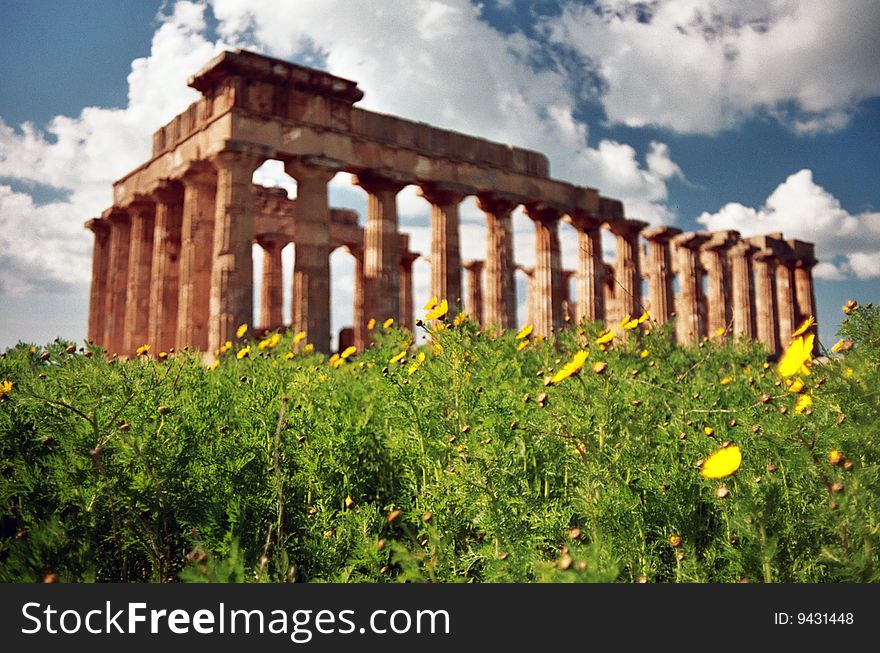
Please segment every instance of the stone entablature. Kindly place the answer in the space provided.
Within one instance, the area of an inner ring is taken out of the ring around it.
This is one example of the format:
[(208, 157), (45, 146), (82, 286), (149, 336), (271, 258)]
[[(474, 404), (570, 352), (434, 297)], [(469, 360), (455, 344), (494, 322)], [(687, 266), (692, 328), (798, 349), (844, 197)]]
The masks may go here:
[[(281, 327), (281, 249), (291, 241), (296, 247), (293, 280), (293, 328), (305, 331), (318, 350), (330, 349), (330, 252), (343, 246), (355, 257), (355, 322), (351, 336), (360, 349), (367, 345), (369, 318), (412, 326), (412, 263), (417, 257), (398, 230), (396, 193), (413, 183), (431, 206), (431, 293), (465, 309), (486, 325), (514, 329), (516, 309), (511, 211), (521, 205), (536, 228), (535, 266), (529, 270), (529, 314), (536, 334), (546, 336), (571, 319), (615, 322), (647, 308), (658, 322), (675, 321), (677, 339), (692, 340), (720, 331), (760, 338), (775, 352), (786, 343), (798, 320), (816, 310), (811, 271), (815, 263), (812, 245), (772, 235), (743, 240), (736, 232), (682, 234), (672, 227), (651, 227), (627, 215), (620, 201), (600, 196), (597, 190), (550, 179), (548, 161), (542, 154), (354, 107), (364, 95), (353, 81), (241, 50), (220, 54), (189, 81), (204, 96), (155, 134), (151, 159), (114, 184), (114, 206), (86, 224), (96, 234), (88, 337), (113, 352), (128, 353), (145, 341), (163, 349), (188, 346), (214, 351), (253, 313), (253, 243), (263, 247), (262, 327)], [(486, 217), (486, 261), (460, 261), (459, 204), (473, 195)], [(348, 172), (368, 196), (365, 226), (360, 228), (355, 212), (329, 207), (327, 184), (339, 171)], [(289, 200), (284, 191), (253, 186), (252, 173), (267, 159), (279, 159), (297, 183), (297, 200)], [(578, 232), (579, 261), (577, 270), (562, 271), (559, 223), (565, 220)], [(617, 250), (613, 266), (602, 260), (601, 231), (614, 235)], [(463, 270), (468, 274), (467, 297), (463, 297)], [(577, 293), (571, 296), (569, 278), (576, 279)]]

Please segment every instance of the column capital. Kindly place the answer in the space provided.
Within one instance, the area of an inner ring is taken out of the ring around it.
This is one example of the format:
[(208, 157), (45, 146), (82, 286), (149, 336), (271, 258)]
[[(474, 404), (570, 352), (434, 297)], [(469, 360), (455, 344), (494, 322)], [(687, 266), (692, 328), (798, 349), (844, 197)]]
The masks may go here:
[(512, 195), (502, 193), (486, 192), (477, 192), (477, 205), (482, 211), (496, 215), (508, 214), (522, 202), (519, 199)]
[(170, 179), (162, 179), (150, 190), (149, 194), (150, 198), (157, 202), (168, 203), (182, 201), (183, 193), (183, 187), (181, 181)]
[(468, 260), (462, 261), (462, 268), (469, 270), (478, 271), (482, 270), (485, 266), (485, 261), (481, 260), (474, 259), (472, 260)]
[(643, 230), (641, 234), (646, 240), (656, 242), (667, 242), (679, 234), (683, 233), (681, 229), (675, 227), (664, 225), (660, 225)]
[(344, 169), (344, 162), (325, 157), (310, 156), (284, 160), (284, 166), (285, 172), (296, 180), (307, 179), (312, 179), (328, 183), (340, 170)]
[(401, 264), (406, 265), (410, 265), (422, 255), (420, 253), (406, 250), (401, 250)]
[(281, 232), (263, 232), (255, 235), (254, 240), (257, 244), (266, 249), (267, 249), (277, 246), (283, 247), (292, 240), (288, 234)]
[(112, 206), (102, 212), (100, 218), (111, 224), (118, 224), (130, 222), (130, 216), (127, 210), (119, 206)]
[(703, 243), (702, 248), (706, 251), (716, 251), (730, 248), (738, 242), (740, 235), (738, 231), (732, 230), (724, 230), (726, 231), (711, 232), (709, 240)]
[(650, 223), (638, 220), (625, 218), (618, 220), (606, 220), (603, 225), (613, 234), (619, 236), (629, 236), (640, 233), (642, 229)]
[(204, 160), (195, 160), (190, 163), (181, 175), (181, 181), (184, 183), (191, 183), (209, 185), (216, 185), (217, 181), (216, 170), (210, 161)]
[(672, 238), (671, 241), (675, 246), (682, 248), (694, 250), (699, 249), (702, 244), (711, 237), (711, 234), (707, 232), (686, 232), (677, 235)]
[(607, 222), (621, 220), (625, 219), (623, 203), (619, 200), (599, 196), (599, 215), (603, 221)]
[(573, 209), (567, 213), (568, 220), (576, 229), (587, 232), (597, 230), (601, 228), (603, 221), (599, 217), (592, 213), (581, 209)]
[(751, 243), (746, 240), (739, 240), (732, 244), (729, 250), (729, 253), (735, 256), (750, 256), (757, 250)]
[(149, 195), (141, 194), (134, 194), (122, 208), (127, 211), (130, 215), (138, 214), (150, 216), (155, 212), (155, 202)]
[(352, 184), (359, 186), (369, 193), (373, 194), (384, 191), (388, 191), (396, 193), (414, 181), (412, 179), (406, 178), (394, 171), (365, 171), (352, 177)]
[(215, 153), (207, 159), (217, 168), (224, 167), (232, 168), (237, 167), (248, 169), (252, 172), (262, 165), (269, 157), (264, 153), (226, 149)]
[(107, 220), (100, 218), (92, 218), (84, 223), (84, 227), (92, 231), (96, 235), (103, 235), (109, 232), (110, 226)]
[(466, 196), (474, 194), (474, 190), (471, 188), (462, 184), (458, 184), (442, 182), (427, 182), (420, 185), (417, 194), (425, 199), (432, 204), (438, 205), (459, 204)]
[(564, 213), (564, 210), (557, 206), (541, 201), (531, 201), (525, 203), (525, 211), (528, 217), (534, 221), (545, 223), (554, 223), (559, 221)]

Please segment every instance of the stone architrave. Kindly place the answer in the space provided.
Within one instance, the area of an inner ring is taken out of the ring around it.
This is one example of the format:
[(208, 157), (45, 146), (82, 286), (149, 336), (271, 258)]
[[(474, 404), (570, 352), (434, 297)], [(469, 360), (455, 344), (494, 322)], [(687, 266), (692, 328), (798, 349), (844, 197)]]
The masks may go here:
[(579, 321), (591, 322), (596, 321), (604, 322), (606, 318), (605, 285), (605, 265), (603, 260), (601, 242), (601, 220), (582, 212), (572, 212), (570, 216), (572, 225), (577, 229), (579, 255), (577, 308), (578, 314), (574, 317)]
[(631, 219), (607, 221), (605, 225), (616, 238), (616, 250), (615, 273), (616, 284), (615, 293), (617, 297), (615, 307), (617, 314), (612, 321), (618, 322), (628, 315), (633, 316), (639, 315), (643, 312), (641, 292), (641, 279), (639, 245), (639, 235), (641, 231), (649, 223)]
[(754, 291), (752, 258), (755, 248), (746, 241), (739, 241), (728, 250), (728, 257), (730, 265), (733, 318), (733, 335), (752, 339), (756, 338), (755, 309), (755, 296)]
[(517, 323), (516, 312), (516, 302), (515, 269), (513, 245), (511, 213), (517, 204), (515, 200), (481, 192), (477, 197), (478, 206), (485, 213), (487, 230), (487, 251), (485, 265), (485, 293), (483, 315), (483, 322), (486, 326), (507, 329), (515, 328)]
[(239, 325), (250, 324), (253, 314), (253, 273), (252, 244), (255, 236), (254, 223), (252, 175), (266, 157), (235, 151), (223, 151), (214, 156), (212, 161), (217, 171), (217, 182), (213, 242), (213, 253), (208, 330), (208, 347), (211, 351), (219, 349), (226, 341), (234, 339)]
[(155, 204), (145, 197), (137, 200), (127, 207), (131, 220), (129, 258), (125, 318), (125, 326), (122, 350), (126, 355), (134, 355), (136, 349), (143, 345), (148, 344), (149, 330), (151, 270), (153, 254)]
[(353, 183), (360, 186), (368, 193), (367, 216), (364, 238), (365, 320), (374, 319), (380, 323), (389, 318), (400, 321), (400, 281), (399, 272), (400, 260), (396, 195), (407, 184), (402, 180), (376, 175), (360, 174), (353, 178)]
[(768, 249), (760, 249), (752, 255), (755, 286), (756, 334), (759, 340), (766, 344), (772, 355), (781, 350), (778, 327), (777, 296), (776, 287), (776, 269), (777, 261), (775, 253)]
[(259, 326), (264, 329), (272, 330), (283, 326), (282, 310), (283, 294), (282, 250), (288, 244), (286, 237), (282, 234), (269, 233), (256, 236), (256, 241), (263, 251), (262, 279)]
[(707, 272), (706, 323), (706, 329), (708, 334), (716, 334), (719, 330), (726, 331), (732, 326), (733, 316), (732, 294), (730, 268), (728, 258), (728, 250), (737, 240), (739, 236), (738, 232), (732, 231), (712, 232), (711, 238), (702, 245), (702, 262)]
[(110, 250), (110, 226), (108, 222), (99, 218), (87, 221), (84, 225), (94, 233), (94, 242), (92, 256), (92, 275), (90, 293), (88, 321), (88, 341), (98, 345), (104, 345), (104, 334), (107, 315), (106, 311), (108, 287), (110, 282), (109, 276)]
[(679, 343), (693, 342), (705, 336), (705, 326), (702, 321), (701, 300), (701, 285), (699, 259), (699, 248), (710, 236), (705, 233), (688, 232), (675, 236), (672, 240), (677, 261), (677, 269), (679, 277), (679, 295), (675, 298), (676, 314), (676, 338)]
[(102, 216), (110, 226), (110, 253), (108, 267), (108, 285), (106, 297), (104, 345), (109, 353), (118, 353), (123, 351), (127, 294), (131, 220), (127, 212), (117, 207), (113, 207)]
[(423, 184), (418, 193), (431, 204), (431, 287), (430, 294), (439, 300), (446, 299), (451, 313), (455, 314), (462, 309), (462, 285), (459, 229), (459, 206), (464, 197), (471, 194), (471, 190), (457, 185), (443, 184)]
[(532, 279), (534, 294), (533, 308), (535, 312), (533, 322), (534, 331), (537, 336), (548, 337), (562, 325), (562, 284), (561, 255), (558, 226), (562, 213), (556, 208), (542, 203), (528, 203), (526, 207), (526, 214), (534, 222), (536, 241), (535, 265)]
[(673, 269), (670, 245), (670, 241), (673, 237), (682, 233), (680, 229), (667, 226), (658, 226), (641, 232), (648, 244), (647, 271), (649, 299), (649, 311), (652, 319), (662, 324), (672, 321), (675, 310), (674, 304)]
[(156, 204), (153, 243), (153, 256), (151, 271), (148, 342), (159, 352), (174, 348), (177, 336), (178, 326), (179, 274), (180, 265), (183, 200), (183, 186), (178, 182), (166, 182), (158, 187), (151, 195)]
[(182, 178), (183, 188), (183, 208), (181, 228), (181, 247), (179, 269), (178, 319), (176, 343), (178, 349), (185, 347), (206, 351), (208, 347), (208, 328), (210, 309), (211, 283), (213, 252), (215, 208), (217, 189), (217, 175), (213, 167), (204, 162), (189, 168)]
[(317, 351), (330, 353), (330, 307), (331, 303), (329, 234), (330, 230), (330, 212), (327, 185), (339, 169), (327, 162), (293, 160), (285, 163), (285, 171), (297, 181), (297, 219), (299, 228), (295, 248), (292, 315), (294, 331), (306, 331), (308, 341), (314, 344)]
[(476, 260), (471, 260), (463, 262), (463, 267), (467, 272), (468, 289), (467, 298), (465, 309), (471, 318), (479, 324), (483, 324), (483, 273), (485, 266), (484, 261)]

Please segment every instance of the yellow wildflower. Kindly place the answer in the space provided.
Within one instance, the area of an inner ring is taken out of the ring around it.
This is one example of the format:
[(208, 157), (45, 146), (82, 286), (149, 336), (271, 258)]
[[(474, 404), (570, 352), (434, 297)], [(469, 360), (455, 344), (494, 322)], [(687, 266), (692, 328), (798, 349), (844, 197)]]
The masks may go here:
[(377, 321), (373, 318), (372, 318), (368, 321), (367, 326), (367, 330), (371, 330), (374, 329), (376, 322)]
[(614, 331), (607, 329), (603, 329), (598, 335), (596, 340), (596, 344), (604, 344), (608, 343), (612, 341), (614, 337)]
[(574, 354), (573, 358), (560, 369), (550, 380), (550, 384), (555, 384), (580, 372), (588, 356), (588, 351), (584, 350), (580, 350)]
[(308, 343), (303, 349), (304, 354), (305, 353), (310, 353), (314, 350), (314, 346), (312, 343)]
[(650, 319), (650, 315), (648, 311), (644, 311), (638, 318), (637, 323), (641, 324)]
[(2, 382), (0, 382), (0, 398), (2, 398), (11, 392), (13, 388), (13, 382), (9, 380), (5, 380)]
[(438, 356), (442, 353), (444, 348), (443, 347), (440, 343), (435, 343), (433, 346), (433, 354)]
[(709, 426), (705, 426), (703, 429), (704, 434), (708, 436), (712, 436), (715, 432), (713, 428)]
[(859, 305), (856, 301), (851, 299), (842, 307), (843, 313), (849, 314), (857, 309), (858, 309)]
[(742, 461), (742, 454), (740, 449), (736, 444), (719, 449), (708, 457), (701, 466), (701, 475), (705, 478), (715, 479), (722, 478), (729, 476), (738, 470)]
[(792, 334), (792, 338), (799, 336), (803, 334), (809, 329), (816, 324), (814, 317), (811, 315), (801, 323), (801, 324)]
[(344, 500), (344, 504), (346, 509), (349, 509), (353, 507), (355, 502), (354, 501), (351, 497), (350, 495), (347, 495)]
[(650, 354), (650, 353), (647, 349), (643, 349), (640, 353), (640, 358), (645, 359), (643, 358), (647, 358)]
[(429, 321), (439, 319), (446, 315), (448, 311), (448, 302), (444, 298), (440, 303), (427, 313), (424, 319), (425, 321)]
[(854, 372), (852, 368), (847, 368), (844, 372), (844, 376), (847, 378), (851, 378), (854, 374)]
[(527, 338), (531, 334), (533, 330), (533, 325), (531, 324), (525, 325), (517, 334), (515, 339), (520, 340)]
[(453, 322), (454, 326), (459, 326), (467, 320), (467, 318), (466, 314), (462, 312), (458, 314), (455, 318)]
[(357, 350), (355, 346), (348, 346), (340, 355), (341, 359), (346, 359), (353, 355)]
[(231, 341), (226, 341), (224, 345), (223, 344), (219, 350), (220, 354), (225, 353), (231, 349), (232, 345)]
[(794, 379), (789, 383), (788, 388), (789, 392), (799, 393), (803, 390), (805, 385), (803, 380), (799, 377)]
[(633, 318), (628, 313), (621, 322), (619, 326), (625, 330), (633, 330), (638, 326), (639, 322), (638, 318)]
[(214, 370), (218, 368), (220, 364), (220, 360), (216, 359), (209, 365), (208, 370)]
[(237, 352), (236, 357), (239, 361), (240, 360), (248, 356), (250, 351), (250, 347), (249, 346), (242, 349)]
[(810, 334), (806, 336), (799, 336), (793, 340), (779, 362), (777, 368), (780, 375), (784, 377), (788, 377), (797, 374), (809, 375), (810, 373), (808, 366), (812, 361), (812, 354), (814, 338), (814, 334)]
[(407, 351), (403, 350), (398, 354), (389, 359), (389, 363), (393, 364), (398, 362), (402, 360), (406, 355)]
[(299, 331), (293, 338), (292, 343), (296, 344), (305, 339), (307, 333), (303, 331)]
[(142, 356), (149, 352), (150, 348), (150, 344), (144, 344), (136, 349), (136, 352), (137, 356)]
[(336, 361), (340, 359), (340, 357), (339, 353), (334, 353), (330, 358), (328, 361), (329, 364), (333, 365)]
[(720, 336), (724, 335), (725, 331), (725, 329), (721, 327), (715, 329), (715, 335)]
[(249, 324), (245, 323), (241, 325), (237, 329), (236, 333), (236, 337), (240, 338), (244, 336), (248, 329), (248, 325)]
[(338, 369), (338, 368), (346, 363), (345, 359), (339, 357), (335, 360), (331, 361), (331, 364), (334, 369)]
[(437, 304), (439, 299), (435, 296), (433, 296), (424, 306), (424, 310), (428, 310), (429, 311), (433, 309)]
[(719, 381), (720, 385), (726, 385), (730, 384), (733, 380), (733, 376), (726, 376)]
[(524, 340), (517, 344), (517, 351), (521, 351), (527, 347), (529, 343), (529, 341), (528, 340)]
[(829, 451), (827, 459), (831, 465), (838, 465), (843, 459), (843, 454), (838, 450), (834, 449)]
[(797, 414), (801, 414), (811, 407), (813, 403), (812, 399), (809, 395), (805, 394), (799, 395), (794, 407), (794, 412)]
[(296, 355), (292, 352), (288, 352), (284, 354), (283, 358), (287, 360), (293, 359), (295, 356)]
[(416, 371), (417, 371), (426, 358), (425, 352), (419, 352), (419, 353), (416, 359), (408, 369), (408, 375), (412, 375)]
[(273, 349), (280, 342), (281, 338), (281, 334), (277, 333), (274, 333), (269, 336), (265, 338), (259, 343), (258, 348), (261, 349)]
[(831, 352), (835, 353), (843, 351), (847, 351), (852, 348), (853, 344), (852, 341), (841, 339), (831, 347)]
[(389, 318), (384, 321), (382, 325), (385, 329), (389, 328), (393, 325), (394, 321), (394, 319), (393, 318)]

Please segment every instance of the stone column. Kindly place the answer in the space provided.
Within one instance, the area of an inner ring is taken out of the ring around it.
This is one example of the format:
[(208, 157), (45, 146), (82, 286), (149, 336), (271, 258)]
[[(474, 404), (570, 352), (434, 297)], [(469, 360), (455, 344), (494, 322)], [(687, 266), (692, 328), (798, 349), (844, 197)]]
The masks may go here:
[(642, 232), (648, 244), (647, 271), (649, 294), (649, 311), (652, 319), (662, 324), (672, 320), (674, 312), (673, 266), (671, 257), (670, 242), (671, 238), (683, 232), (679, 229), (666, 226), (658, 226)]
[(582, 213), (575, 212), (571, 216), (572, 224), (577, 229), (579, 256), (577, 313), (575, 317), (580, 322), (606, 321), (605, 287), (605, 265), (603, 261), (601, 242), (601, 220)]
[(400, 326), (411, 331), (414, 329), (413, 319), (415, 307), (414, 302), (413, 277), (412, 267), (415, 260), (419, 257), (419, 253), (408, 251), (408, 249), (401, 254), (400, 275)]
[(752, 257), (755, 249), (746, 241), (740, 241), (730, 248), (728, 255), (730, 265), (733, 318), (733, 334), (753, 340), (756, 336)]
[(208, 350), (217, 350), (225, 341), (234, 339), (239, 325), (252, 322), (253, 314), (253, 274), (252, 245), (254, 237), (254, 222), (252, 176), (254, 171), (263, 161), (264, 157), (232, 151), (222, 151), (212, 159), (217, 172), (217, 189), (216, 193), (208, 334)]
[(482, 282), (483, 272), (485, 266), (484, 261), (476, 260), (471, 260), (463, 263), (463, 267), (467, 271), (468, 289), (467, 303), (465, 308), (468, 314), (479, 324), (483, 324), (483, 286)]
[(711, 239), (704, 243), (702, 247), (702, 261), (708, 275), (707, 294), (707, 318), (706, 325), (707, 333), (714, 334), (720, 329), (726, 330), (733, 320), (732, 299), (730, 276), (730, 270), (727, 254), (728, 250), (738, 237), (738, 233), (734, 231), (721, 231), (712, 233)]
[(562, 313), (561, 308), (562, 294), (561, 257), (558, 226), (562, 211), (542, 203), (531, 203), (526, 206), (527, 215), (534, 222), (536, 239), (536, 254), (533, 280), (535, 317), (533, 323), (535, 335), (547, 337), (562, 325)]
[(167, 351), (175, 346), (178, 327), (179, 276), (183, 203), (183, 186), (178, 182), (166, 182), (152, 193), (156, 208), (155, 212), (154, 245), (153, 249), (151, 291), (149, 306), (149, 323), (148, 342), (158, 351)]
[(347, 248), (355, 260), (353, 311), (353, 331), (354, 343), (359, 351), (363, 351), (369, 342), (366, 329), (367, 319), (365, 315), (365, 275), (364, 252), (363, 248), (353, 245), (348, 245)]
[(755, 286), (756, 331), (758, 339), (766, 344), (772, 355), (781, 350), (778, 329), (777, 297), (775, 280), (776, 256), (771, 250), (759, 250), (753, 254), (753, 263)]
[(440, 300), (447, 299), (452, 314), (461, 310), (462, 296), (459, 226), (459, 203), (471, 192), (463, 187), (432, 183), (420, 187), (419, 194), (431, 203), (431, 278), (430, 293)]
[(151, 268), (152, 264), (155, 210), (155, 204), (144, 197), (133, 202), (128, 208), (131, 219), (130, 243), (123, 348), (124, 354), (133, 355), (138, 347), (148, 343), (149, 331)]
[(392, 317), (398, 323), (400, 319), (400, 283), (399, 270), (400, 260), (396, 195), (406, 184), (402, 181), (371, 175), (359, 175), (352, 180), (368, 193), (368, 207), (364, 241), (365, 320), (373, 318), (380, 322)]
[(641, 282), (639, 240), (639, 233), (648, 223), (641, 221), (629, 219), (607, 221), (606, 226), (616, 237), (616, 251), (615, 274), (616, 284), (615, 293), (618, 298), (615, 304), (617, 315), (613, 321), (619, 323), (626, 315), (637, 316), (643, 313), (641, 293)]
[(88, 322), (88, 341), (104, 347), (104, 335), (106, 320), (106, 310), (108, 286), (110, 282), (109, 275), (110, 243), (110, 227), (107, 221), (100, 219), (91, 219), (84, 224), (94, 235), (94, 239)]
[[(780, 347), (787, 347), (791, 339), (791, 335), (797, 327), (797, 303), (795, 293), (795, 262), (790, 256), (788, 252), (780, 251), (778, 255), (778, 263), (776, 267), (776, 282), (779, 340)], [(780, 249), (784, 249), (788, 246), (780, 245)]]
[(127, 211), (114, 207), (102, 216), (110, 224), (110, 253), (108, 267), (108, 283), (106, 296), (105, 327), (103, 340), (104, 346), (109, 353), (123, 353), (125, 322), (131, 223)]
[(485, 214), (487, 229), (487, 250), (485, 266), (485, 292), (483, 316), (483, 323), (487, 326), (496, 326), (504, 330), (515, 328), (517, 324), (515, 274), (511, 213), (517, 204), (513, 199), (505, 198), (490, 194), (478, 194), (478, 205)]
[(297, 180), (296, 214), (297, 218), (297, 237), (295, 248), (292, 313), (294, 331), (306, 331), (308, 339), (319, 352), (330, 353), (330, 311), (331, 299), (330, 276), (330, 212), (327, 185), (336, 173), (337, 169), (303, 161), (290, 161), (285, 164), (285, 171)]
[(179, 285), (176, 348), (189, 347), (206, 351), (208, 347), (208, 325), (209, 321), (217, 176), (212, 166), (202, 163), (190, 168), (182, 177), (183, 189), (183, 207), (181, 233), (181, 249), (179, 271)]
[(562, 318), (564, 322), (569, 322), (576, 319), (573, 303), (571, 299), (571, 279), (577, 276), (577, 271), (573, 270), (562, 270), (561, 298), (562, 304)]
[(263, 250), (263, 263), (261, 297), (259, 326), (264, 329), (275, 329), (283, 326), (282, 309), (282, 251), (287, 243), (285, 239), (275, 234), (261, 234), (255, 239)]
[(675, 236), (672, 240), (677, 261), (677, 269), (679, 277), (679, 295), (675, 298), (676, 316), (676, 338), (679, 343), (696, 341), (705, 335), (705, 329), (701, 317), (700, 298), (701, 294), (700, 269), (698, 251), (703, 242), (708, 238), (708, 234), (689, 232)]

